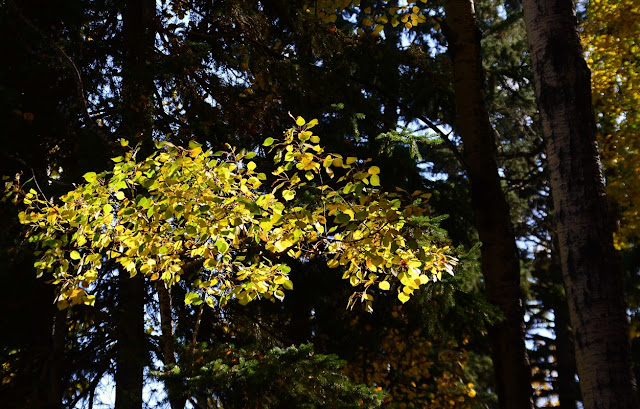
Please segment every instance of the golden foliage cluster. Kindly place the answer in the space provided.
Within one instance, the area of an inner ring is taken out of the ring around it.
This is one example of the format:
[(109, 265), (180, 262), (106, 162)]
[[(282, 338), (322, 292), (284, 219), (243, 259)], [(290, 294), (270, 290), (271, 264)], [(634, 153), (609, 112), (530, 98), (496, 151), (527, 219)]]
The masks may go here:
[(284, 299), (284, 291), (293, 288), (286, 256), (303, 261), (313, 257), (325, 257), (329, 268), (341, 267), (344, 279), (357, 289), (349, 300), (349, 307), (360, 301), (371, 311), (375, 292), (395, 290), (400, 301), (405, 302), (420, 286), (453, 272), (456, 259), (449, 255), (449, 247), (436, 242), (430, 234), (430, 226), (418, 221), (426, 215), (424, 204), (430, 195), (420, 191), (387, 193), (380, 190), (380, 169), (364, 160), (325, 152), (311, 129), (319, 122), (298, 117), (280, 142), (268, 137), (264, 145), (276, 152), (272, 187), (266, 187), (267, 175), (259, 171), (257, 153), (228, 147), (226, 151), (213, 152), (194, 142), (186, 149), (164, 141), (158, 144), (158, 150), (146, 159), (136, 161), (136, 149), (129, 149), (124, 156), (114, 158), (114, 170), (98, 174), (91, 172), (84, 175), (86, 183), (62, 196), (57, 203), (46, 200), (34, 188), (24, 194), (19, 181), (7, 182), (8, 196), (21, 197), (26, 209), (19, 214), (20, 221), (28, 227), (27, 237), (37, 245), (39, 258), (35, 265), (40, 275), (47, 274), (59, 288), (57, 301), (60, 308), (78, 304), (94, 304), (95, 296), (90, 294), (105, 274), (144, 274), (149, 281), (161, 280), (169, 287), (186, 277), (192, 290), (184, 297), (187, 304), (207, 304), (212, 307), (223, 306), (233, 298), (244, 304), (258, 298)]
[(593, 100), (598, 122), (599, 140), (607, 184), (607, 192), (621, 207), (621, 224), (616, 236), (616, 247), (623, 248), (637, 240), (640, 234), (640, 41), (637, 36), (640, 31), (640, 3), (633, 0), (590, 0), (587, 10), (587, 17), (582, 26), (582, 39), (592, 76)]

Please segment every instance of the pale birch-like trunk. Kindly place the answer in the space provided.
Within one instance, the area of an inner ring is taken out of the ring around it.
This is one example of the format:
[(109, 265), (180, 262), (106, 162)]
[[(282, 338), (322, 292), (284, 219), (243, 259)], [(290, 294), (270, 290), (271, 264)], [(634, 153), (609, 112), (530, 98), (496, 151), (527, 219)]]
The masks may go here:
[(523, 2), (538, 104), (546, 145), (562, 269), (575, 345), (577, 366), (585, 409), (633, 409), (639, 407), (631, 365), (631, 358), (624, 298), (623, 279), (613, 244), (600, 162), (597, 149), (595, 119), (591, 103), (590, 72), (585, 62), (576, 27), (576, 20), (572, 0), (524, 0)]
[(472, 0), (449, 0), (444, 2), (446, 17), (444, 28), (453, 65), (455, 95), (460, 132), (464, 146), (464, 159), (471, 185), (472, 201), (476, 225), (481, 243), (481, 260), (487, 299), (501, 310), (506, 319), (488, 328), (500, 407), (504, 409), (524, 409), (533, 407), (530, 379), (531, 374), (524, 339), (523, 306), (520, 279), (519, 261), (513, 228), (510, 219), (508, 206), (501, 186), (496, 155), (496, 143), (484, 94), (484, 73), (481, 59), (480, 36)]

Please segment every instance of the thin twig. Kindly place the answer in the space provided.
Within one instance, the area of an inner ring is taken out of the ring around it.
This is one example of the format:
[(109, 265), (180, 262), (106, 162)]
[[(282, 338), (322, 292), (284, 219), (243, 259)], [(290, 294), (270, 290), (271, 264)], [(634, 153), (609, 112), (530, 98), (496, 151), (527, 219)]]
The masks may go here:
[(34, 182), (37, 188), (40, 193), (44, 198), (50, 205), (53, 205), (53, 202), (49, 199), (46, 196), (43, 192), (38, 183), (37, 180), (35, 173), (36, 172), (32, 169), (31, 169), (33, 177)]

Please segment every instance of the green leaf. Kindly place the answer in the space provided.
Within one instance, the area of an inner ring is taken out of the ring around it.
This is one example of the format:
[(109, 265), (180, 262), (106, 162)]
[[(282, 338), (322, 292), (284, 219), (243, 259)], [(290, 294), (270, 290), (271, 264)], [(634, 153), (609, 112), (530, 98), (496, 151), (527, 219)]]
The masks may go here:
[(202, 301), (199, 294), (192, 292), (188, 292), (185, 296), (185, 301), (184, 301), (186, 305), (192, 304), (197, 305), (201, 305)]
[(89, 172), (85, 174), (84, 173), (83, 177), (87, 182), (92, 183), (96, 181), (97, 175), (95, 172)]
[(271, 137), (268, 138), (264, 140), (266, 141), (263, 142), (263, 146), (267, 147), (271, 146), (274, 142), (274, 139)]
[(378, 175), (377, 174), (373, 174), (369, 179), (372, 186), (380, 186), (380, 180)]
[(70, 252), (70, 258), (73, 260), (79, 260), (81, 257), (80, 253), (78, 251), (74, 250)]
[(283, 198), (288, 201), (293, 200), (296, 194), (295, 191), (289, 190), (284, 190), (282, 193)]
[(291, 280), (287, 280), (282, 284), (284, 288), (288, 290), (292, 290), (293, 288), (293, 284)]
[(228, 243), (223, 239), (218, 239), (215, 243), (215, 245), (218, 251), (222, 254), (226, 253), (229, 247)]

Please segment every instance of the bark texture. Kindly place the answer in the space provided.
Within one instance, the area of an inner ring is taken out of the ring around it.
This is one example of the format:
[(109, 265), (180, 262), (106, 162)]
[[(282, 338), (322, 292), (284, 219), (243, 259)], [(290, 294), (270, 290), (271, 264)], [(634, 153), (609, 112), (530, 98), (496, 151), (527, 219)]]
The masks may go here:
[[(166, 288), (165, 283), (161, 280), (157, 280), (156, 287), (158, 296), (161, 325), (161, 344), (164, 363), (165, 367), (172, 366), (177, 363), (175, 354), (176, 354), (174, 338), (172, 311), (172, 298), (170, 289)], [(166, 380), (165, 384), (171, 409), (183, 409), (187, 400), (182, 395), (181, 389), (175, 384), (176, 380)]]
[(472, 200), (477, 230), (482, 243), (481, 260), (487, 297), (490, 302), (498, 306), (506, 318), (489, 329), (500, 409), (524, 409), (533, 407), (530, 379), (531, 374), (524, 339), (523, 305), (521, 293), (519, 263), (512, 224), (510, 220), (508, 204), (503, 193), (499, 176), (494, 131), (490, 123), (488, 110), (484, 97), (484, 75), (481, 56), (480, 35), (475, 16), (473, 0), (449, 0), (444, 2), (446, 17), (445, 31), (453, 64), (455, 94), (460, 133), (464, 146), (464, 158), (471, 184)]
[(553, 305), (554, 317), (554, 328), (556, 349), (557, 369), (558, 374), (556, 388), (561, 409), (577, 409), (577, 402), (581, 400), (579, 386), (575, 379), (575, 375), (577, 372), (574, 351), (574, 347), (570, 324), (569, 311), (566, 302), (566, 298), (561, 298)]
[[(140, 154), (143, 158), (153, 148), (153, 116), (152, 112), (154, 89), (152, 62), (154, 53), (156, 5), (154, 0), (128, 0), (122, 13), (123, 19), (123, 41), (125, 52), (122, 68), (122, 120), (119, 135), (134, 142), (142, 141)], [(131, 279), (125, 271), (121, 271), (119, 279), (117, 337), (118, 352), (115, 378), (116, 386), (115, 409), (141, 409), (143, 405), (143, 381), (144, 367), (148, 360), (144, 328), (145, 282), (144, 278), (140, 273)]]
[(577, 366), (585, 409), (639, 408), (631, 364), (622, 275), (613, 245), (601, 168), (596, 142), (596, 125), (591, 103), (590, 73), (584, 59), (576, 28), (576, 20), (572, 0), (523, 0), (524, 12), (529, 42), (537, 98), (546, 146), (563, 275), (575, 345)]

